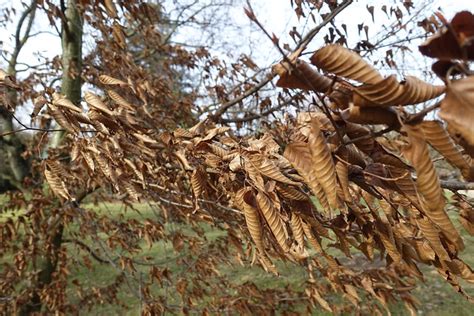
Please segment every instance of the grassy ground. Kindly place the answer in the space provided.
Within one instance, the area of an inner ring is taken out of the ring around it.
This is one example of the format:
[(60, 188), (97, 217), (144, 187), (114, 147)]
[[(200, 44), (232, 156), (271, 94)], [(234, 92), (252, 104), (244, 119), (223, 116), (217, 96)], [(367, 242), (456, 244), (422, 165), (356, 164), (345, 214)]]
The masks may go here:
[[(419, 310), (419, 315), (474, 315), (474, 306), (457, 293), (439, 276), (437, 272), (428, 267), (423, 269), (426, 279), (426, 283), (422, 283), (414, 292), (421, 303)], [(304, 283), (305, 274), (303, 269), (295, 266), (279, 265), (281, 276), (277, 278), (257, 267), (243, 267), (237, 263), (231, 266), (222, 267), (221, 271), (234, 283), (244, 283), (252, 280), (258, 287), (275, 288), (289, 285), (295, 288), (301, 287)], [(100, 280), (105, 283), (113, 278), (114, 273), (108, 266), (97, 265), (97, 269), (91, 274), (87, 269), (78, 268), (77, 278), (84, 281), (93, 282)], [(160, 243), (149, 250), (148, 255), (158, 258), (170, 259), (177, 255), (170, 244)], [(474, 237), (467, 234), (461, 226), (457, 225), (465, 237), (466, 249), (461, 256), (469, 265), (474, 266)], [(88, 314), (92, 315), (101, 315), (111, 312), (127, 315), (139, 315), (138, 306), (127, 312), (120, 311), (110, 306), (96, 309)], [(215, 238), (222, 236), (223, 232), (206, 226), (206, 237), (211, 241)], [(407, 311), (402, 306), (398, 304), (392, 306), (391, 310), (394, 315), (406, 315)], [(134, 297), (126, 293), (120, 293), (126, 301), (137, 303)], [(174, 273), (178, 273), (181, 268), (174, 265), (172, 260), (168, 268)], [(468, 293), (474, 294), (474, 285), (463, 284)], [(144, 216), (150, 215), (146, 206), (139, 207)], [(109, 211), (114, 211), (115, 205), (108, 205)], [(174, 227), (171, 229), (186, 229), (186, 227)], [(453, 221), (458, 224), (457, 217)], [(136, 216), (131, 212), (129, 216)]]
[[(419, 315), (474, 315), (474, 306), (465, 300), (462, 296), (458, 294), (434, 271), (428, 267), (423, 269), (426, 279), (426, 283), (419, 286), (414, 292), (421, 303), (419, 310)], [(300, 288), (304, 285), (305, 274), (302, 268), (291, 265), (279, 264), (280, 277), (276, 277), (257, 267), (243, 267), (237, 263), (220, 268), (220, 272), (235, 284), (241, 284), (252, 280), (258, 287), (273, 288), (281, 288), (287, 286), (294, 288)], [(105, 264), (101, 264), (91, 260), (94, 267), (92, 271), (81, 265), (77, 265), (71, 271), (71, 277), (77, 280), (83, 285), (98, 286), (98, 287), (108, 285), (118, 275), (118, 271)], [(140, 307), (137, 300), (123, 285), (118, 295), (122, 302), (126, 302), (130, 308), (126, 310), (121, 306), (100, 305), (90, 311), (83, 311), (82, 315), (139, 315)], [(159, 242), (147, 251), (147, 255), (163, 262), (162, 267), (166, 267), (174, 274), (182, 273), (183, 267), (176, 265), (175, 260), (180, 254), (174, 251), (171, 243)], [(474, 237), (468, 235), (459, 224), (455, 215), (454, 222), (459, 227), (465, 238), (466, 249), (460, 256), (469, 264), (474, 267)], [(152, 209), (146, 205), (138, 205), (139, 213), (132, 211), (125, 214), (127, 218), (141, 219), (154, 216)], [(95, 208), (99, 212), (109, 212), (113, 214), (122, 213), (117, 204), (101, 204), (100, 206), (86, 205), (87, 208)], [(224, 232), (209, 226), (203, 226), (206, 237), (210, 242), (224, 235)], [(399, 303), (390, 307), (393, 315), (406, 315), (407, 311)], [(170, 230), (178, 230), (187, 233), (192, 233), (185, 225), (170, 224), (165, 229)], [(169, 292), (167, 288), (156, 288), (157, 293), (168, 293), (169, 303), (173, 303), (176, 297), (174, 293)], [(474, 295), (474, 285), (463, 284), (467, 292)], [(76, 252), (71, 252), (71, 256), (75, 256)], [(9, 259), (2, 258), (1, 262)]]

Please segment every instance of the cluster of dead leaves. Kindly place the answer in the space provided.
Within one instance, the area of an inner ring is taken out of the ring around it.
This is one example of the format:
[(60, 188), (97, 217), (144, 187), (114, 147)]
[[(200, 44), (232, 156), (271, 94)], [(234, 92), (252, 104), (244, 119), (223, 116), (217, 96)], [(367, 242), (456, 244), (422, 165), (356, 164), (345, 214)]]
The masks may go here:
[[(412, 312), (416, 312), (416, 299), (409, 294), (417, 279), (424, 279), (419, 264), (431, 265), (459, 292), (468, 297), (461, 286), (461, 280), (474, 282), (474, 272), (459, 256), (464, 247), (463, 240), (446, 211), (446, 200), (428, 146), (435, 149), (469, 181), (474, 179), (473, 151), (474, 141), (471, 76), (458, 79), (447, 78), (446, 86), (435, 86), (412, 76), (399, 81), (395, 76), (384, 77), (358, 55), (339, 45), (328, 45), (315, 52), (310, 61), (325, 73), (302, 61), (284, 62), (273, 68), (280, 76), (278, 86), (312, 91), (320, 97), (321, 111), (305, 112), (259, 137), (236, 137), (229, 127), (221, 127), (202, 122), (191, 128), (157, 132), (144, 126), (135, 113), (136, 108), (120, 92), (129, 88), (128, 93), (152, 93), (129, 82), (106, 76), (100, 78), (108, 93), (102, 97), (86, 92), (87, 113), (60, 95), (45, 96), (36, 103), (35, 114), (46, 105), (50, 114), (69, 134), (74, 143), (71, 155), (76, 177), (81, 177), (81, 185), (91, 189), (109, 184), (115, 192), (130, 200), (153, 199), (168, 209), (196, 220), (219, 220), (240, 225), (252, 241), (254, 249), (238, 247), (241, 256), (260, 263), (265, 269), (276, 274), (275, 257), (308, 267), (307, 295), (309, 300), (329, 311), (337, 312), (338, 306), (325, 297), (328, 291), (340, 293), (357, 307), (362, 301), (360, 290), (383, 306), (396, 299), (403, 300)], [(437, 35), (425, 45), (434, 58), (444, 45), (439, 44), (449, 34), (456, 37), (462, 56), (444, 53), (451, 59), (469, 56), (471, 34), (469, 24), (456, 24), (458, 15), (441, 35)], [(74, 189), (58, 161), (45, 162), (45, 177), (54, 193), (64, 200), (74, 199)], [(445, 121), (424, 120), (422, 115), (408, 113), (403, 107), (435, 99), (444, 94), (439, 117)], [(472, 233), (472, 211), (468, 203), (458, 203), (462, 224)], [(384, 124), (385, 132), (394, 131), (397, 137), (386, 137), (373, 127)]]
[[(441, 104), (441, 109), (439, 116), (448, 123), (448, 129), (463, 146), (470, 155), (474, 155), (474, 126), (472, 123), (474, 119), (474, 89), (473, 91), (474, 78), (469, 70), (467, 62), (474, 60), (474, 15), (470, 12), (464, 11), (456, 14), (449, 24), (440, 13), (438, 16), (445, 26), (441, 31), (429, 39), (427, 42), (420, 46), (420, 51), (427, 56), (438, 59), (432, 66), (434, 72), (446, 82), (446, 95)], [(456, 75), (461, 75), (461, 79), (452, 79)]]

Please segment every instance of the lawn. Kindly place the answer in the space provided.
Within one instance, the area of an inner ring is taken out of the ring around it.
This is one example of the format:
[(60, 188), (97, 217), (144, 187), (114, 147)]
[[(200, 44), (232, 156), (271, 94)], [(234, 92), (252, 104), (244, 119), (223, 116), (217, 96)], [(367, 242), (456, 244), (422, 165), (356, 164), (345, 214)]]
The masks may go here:
[[(428, 315), (474, 315), (474, 306), (453, 290), (450, 285), (441, 278), (438, 273), (429, 267), (425, 267), (423, 271), (426, 278), (426, 283), (422, 284), (415, 290), (415, 294), (422, 304), (419, 308), (419, 314)], [(250, 280), (260, 287), (273, 288), (289, 285), (296, 289), (304, 284), (305, 276), (304, 269), (290, 264), (278, 264), (281, 275), (277, 277), (264, 271), (258, 267), (244, 267), (236, 263), (231, 266), (224, 266), (219, 270), (234, 283), (244, 283)], [(101, 280), (105, 281), (113, 279), (114, 273), (109, 267), (102, 265), (96, 265), (96, 269), (92, 274), (86, 269), (78, 268), (77, 275), (81, 281)], [(120, 311), (109, 306), (97, 308), (89, 313), (89, 315), (101, 315), (111, 312), (115, 312), (125, 315), (139, 315), (138, 303), (134, 297), (122, 292), (123, 297), (133, 306), (129, 312)], [(465, 238), (466, 249), (461, 256), (468, 264), (474, 266), (474, 237), (468, 235), (458, 222), (454, 213), (453, 218)], [(170, 243), (158, 243), (146, 254), (158, 258), (171, 259), (177, 256)], [(206, 237), (211, 241), (225, 233), (205, 224)], [(126, 216), (141, 217), (153, 216), (152, 212), (148, 206), (142, 205), (138, 207), (142, 215), (131, 212)], [(391, 310), (394, 315), (406, 315), (407, 311), (402, 306), (398, 304), (393, 306)], [(168, 267), (173, 273), (178, 273), (181, 268), (174, 264), (173, 260), (169, 260)], [(464, 284), (464, 288), (470, 293), (474, 294), (474, 285)], [(108, 211), (114, 212), (117, 205), (111, 204), (107, 206)], [(186, 227), (178, 227), (172, 229), (186, 229)]]
[[(458, 294), (434, 271), (429, 266), (423, 269), (427, 282), (419, 286), (414, 292), (421, 303), (418, 311), (420, 315), (474, 315), (474, 306), (465, 300), (462, 296)], [(254, 266), (243, 266), (234, 260), (232, 264), (219, 267), (219, 272), (224, 276), (229, 279), (232, 284), (242, 284), (248, 281), (254, 282), (258, 287), (271, 288), (281, 288), (285, 286), (289, 286), (294, 289), (303, 288), (306, 276), (303, 268), (291, 264), (277, 263), (281, 275), (277, 277)], [(108, 265), (91, 260), (93, 267), (92, 271), (80, 264), (74, 266), (71, 271), (71, 280), (75, 279), (85, 286), (105, 286), (114, 280), (120, 271)], [(99, 305), (91, 310), (83, 311), (81, 315), (140, 315), (140, 306), (138, 300), (125, 286), (121, 286), (118, 296), (122, 302), (127, 302), (128, 309), (114, 305)], [(149, 256), (162, 263), (160, 268), (168, 268), (172, 275), (183, 273), (183, 267), (176, 264), (176, 259), (182, 255), (174, 250), (171, 242), (160, 242), (155, 243), (149, 250), (144, 241), (145, 255)], [(474, 267), (474, 237), (468, 235), (458, 222), (456, 214), (452, 214), (455, 223), (463, 234), (465, 239), (466, 249), (460, 256), (470, 265)], [(155, 216), (156, 208), (146, 204), (136, 205), (138, 212), (129, 209), (123, 217), (141, 220)], [(84, 208), (92, 208), (99, 212), (106, 212), (112, 214), (123, 214), (119, 204), (109, 203), (102, 203), (98, 205), (86, 204)], [(225, 231), (206, 225), (202, 225), (206, 238), (210, 242), (225, 235)], [(152, 290), (160, 294), (165, 294), (170, 304), (177, 303), (177, 294), (169, 291), (166, 287), (157, 287)], [(165, 226), (166, 230), (175, 230), (189, 234), (194, 233), (186, 225), (170, 223)], [(390, 307), (393, 315), (404, 315), (408, 313), (401, 304), (396, 304)], [(78, 252), (76, 247), (67, 246), (72, 256), (84, 255), (82, 251)], [(474, 294), (474, 286), (469, 284), (463, 284), (468, 293)], [(148, 267), (137, 266), (138, 269), (148, 269)], [(322, 312), (315, 315), (327, 315)], [(1, 261), (5, 261), (9, 258), (2, 258)]]

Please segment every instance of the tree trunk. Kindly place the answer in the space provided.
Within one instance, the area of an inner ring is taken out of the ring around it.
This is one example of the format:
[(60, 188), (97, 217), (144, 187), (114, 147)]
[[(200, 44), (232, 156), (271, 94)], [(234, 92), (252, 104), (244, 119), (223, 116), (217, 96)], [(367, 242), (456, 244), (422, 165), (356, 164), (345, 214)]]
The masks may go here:
[[(82, 63), (82, 40), (83, 28), (82, 18), (77, 6), (77, 0), (68, 0), (65, 14), (67, 23), (62, 23), (62, 48), (63, 52), (62, 59), (63, 74), (62, 76), (61, 93), (67, 97), (71, 101), (78, 106), (81, 99), (81, 91), (82, 83), (81, 79)], [(65, 132), (57, 132), (53, 137), (48, 146), (54, 148), (60, 145), (65, 134)]]
[[(24, 178), (28, 173), (29, 168), (28, 161), (22, 158), (21, 154), (24, 150), (25, 146), (16, 134), (12, 134), (1, 137), (0, 144), (3, 152), (0, 160), (4, 160), (1, 164), (3, 167), (0, 176), (6, 183), (18, 189), (22, 189), (22, 182)], [(12, 115), (5, 107), (0, 107), (0, 132), (13, 132)]]
[[(67, 8), (63, 8), (65, 19), (62, 24), (62, 48), (63, 50), (62, 59), (63, 72), (62, 76), (61, 93), (74, 103), (79, 105), (81, 97), (81, 92), (82, 50), (82, 40), (83, 24), (81, 14), (78, 8), (77, 0), (67, 0)], [(52, 282), (54, 273), (56, 269), (59, 252), (62, 244), (64, 226), (58, 225), (57, 229), (53, 232), (52, 243), (52, 254), (44, 257), (40, 263), (40, 269), (36, 286), (36, 291), (30, 300), (20, 311), (20, 315), (28, 315), (32, 313), (41, 311), (42, 305), (41, 299), (39, 293), (43, 288)], [(54, 134), (49, 143), (49, 148), (55, 148), (59, 146), (64, 138), (65, 132), (59, 132)], [(82, 197), (78, 197), (77, 201), (80, 201), (87, 193)]]
[[(21, 155), (25, 148), (21, 140), (15, 133), (0, 137), (0, 144), (3, 151), (0, 155), (0, 163), (3, 167), (0, 171), (0, 184), (4, 183), (15, 187), (22, 190), (22, 184), (24, 177), (29, 173), (29, 162), (22, 157)], [(25, 43), (28, 40), (35, 16), (37, 1), (32, 0), (30, 6), (25, 9), (20, 17), (15, 35), (15, 46), (11, 56), (8, 62), (8, 67), (7, 72), (9, 76), (16, 78), (17, 73), (16, 69), (18, 57)], [(15, 109), (18, 102), (18, 98), (16, 90), (11, 88), (7, 88), (5, 101), (6, 104), (0, 105), (0, 133), (6, 133), (14, 131), (13, 120), (13, 113), (10, 111)], [(27, 22), (23, 36), (21, 36), (21, 31), (26, 21)], [(0, 193), (2, 189), (0, 186)]]

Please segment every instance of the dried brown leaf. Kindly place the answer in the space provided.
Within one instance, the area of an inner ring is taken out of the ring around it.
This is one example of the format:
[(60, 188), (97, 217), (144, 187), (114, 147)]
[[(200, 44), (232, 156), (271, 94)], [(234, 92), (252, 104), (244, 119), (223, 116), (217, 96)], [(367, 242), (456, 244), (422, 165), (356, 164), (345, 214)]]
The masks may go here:
[[(337, 197), (337, 193), (335, 189), (337, 185), (337, 181), (334, 163), (331, 153), (324, 137), (320, 130), (319, 125), (315, 120), (311, 125), (311, 134), (309, 135), (308, 144), (310, 148), (311, 156), (311, 160), (310, 179), (318, 181), (324, 191), (330, 206), (333, 208), (339, 207), (339, 202)], [(315, 187), (315, 184), (311, 185)]]
[(288, 234), (285, 228), (285, 226), (278, 211), (275, 207), (272, 201), (268, 198), (266, 194), (259, 190), (256, 199), (258, 206), (270, 228), (278, 243), (284, 252), (289, 252), (289, 247), (287, 241)]
[(460, 169), (463, 176), (468, 180), (470, 180), (471, 172), (469, 163), (456, 146), (445, 129), (443, 127), (441, 122), (437, 121), (422, 121), (419, 126), (422, 128), (425, 137), (428, 142), (439, 152), (454, 166)]
[(459, 249), (464, 249), (463, 241), (444, 209), (445, 201), (436, 171), (429, 155), (428, 147), (425, 141), (425, 137), (422, 130), (419, 126), (404, 126), (403, 129), (407, 132), (409, 143), (403, 150), (403, 154), (411, 163), (415, 168), (417, 176), (416, 184), (419, 192), (424, 199), (421, 204), (426, 211), (427, 215), (435, 224), (439, 226), (448, 239)]
[(82, 113), (82, 109), (73, 104), (70, 100), (65, 97), (65, 96), (58, 93), (53, 93), (53, 101), (52, 103), (56, 106), (62, 107), (77, 113)]
[(99, 80), (102, 84), (107, 85), (117, 85), (121, 87), (127, 87), (128, 85), (128, 83), (118, 79), (111, 77), (107, 75), (100, 75), (99, 78)]
[(236, 198), (238, 199), (244, 213), (245, 218), (246, 222), (250, 235), (256, 246), (259, 252), (263, 255), (265, 254), (265, 250), (263, 242), (263, 234), (260, 216), (258, 212), (256, 198), (254, 194), (251, 189), (247, 188), (243, 188), (236, 194)]
[(66, 200), (71, 200), (71, 197), (66, 187), (64, 182), (61, 180), (60, 175), (56, 174), (48, 169), (50, 167), (48, 164), (44, 171), (45, 178), (49, 185), (53, 194), (57, 196)]
[(455, 15), (451, 22), (450, 28), (446, 27), (444, 28), (436, 34), (430, 37), (426, 42), (419, 46), (420, 52), (425, 55), (431, 57), (445, 60), (454, 59), (474, 59), (474, 45), (471, 39), (474, 32), (474, 16), (469, 11), (461, 11)]
[(197, 168), (192, 172), (191, 179), (191, 184), (194, 196), (196, 199), (200, 197), (205, 191), (207, 183), (207, 173), (205, 173), (201, 168)]
[(378, 83), (373, 85), (366, 85), (359, 87), (354, 90), (354, 104), (361, 107), (380, 106), (386, 107), (391, 106), (416, 104), (430, 100), (437, 97), (443, 93), (446, 87), (432, 85), (412, 76), (408, 76), (400, 84), (395, 75), (391, 75)]
[(63, 128), (70, 133), (74, 135), (78, 134), (80, 131), (80, 129), (78, 125), (74, 124), (74, 122), (71, 122), (70, 118), (65, 115), (66, 114), (52, 104), (48, 104), (48, 108), (49, 108), (51, 114), (57, 123)]
[(474, 76), (470, 76), (460, 80), (450, 82), (448, 85), (445, 97), (441, 103), (441, 109), (438, 115), (449, 124), (449, 126), (462, 136), (471, 146), (474, 146)]
[(303, 221), (301, 221), (302, 227), (305, 235), (309, 243), (314, 249), (318, 254), (323, 253), (325, 253), (324, 252), (318, 239), (314, 236), (311, 226), (310, 226)]
[(390, 108), (364, 107), (351, 105), (347, 109), (343, 110), (341, 115), (344, 120), (348, 122), (360, 124), (371, 124), (369, 125), (384, 124), (393, 127), (399, 126), (399, 123), (397, 113), (394, 109)]
[(277, 83), (278, 87), (293, 89), (297, 88), (310, 91), (312, 90), (324, 93), (327, 93), (332, 83), (332, 80), (320, 74), (309, 64), (301, 60), (297, 60), (293, 70), (288, 64), (279, 64), (273, 67), (273, 71), (277, 73), (280, 77)]
[(298, 185), (300, 184), (291, 180), (283, 174), (280, 170), (270, 159), (266, 158), (262, 155), (251, 155), (248, 160), (261, 174), (269, 178), (282, 183), (293, 185)]
[(103, 103), (101, 99), (96, 95), (90, 92), (86, 92), (84, 96), (84, 98), (88, 105), (94, 109), (95, 109), (112, 117), (114, 115), (113, 113), (108, 107), (105, 103)]
[(115, 102), (115, 104), (119, 105), (119, 106), (124, 108), (130, 111), (134, 111), (135, 109), (128, 101), (119, 94), (116, 92), (112, 90), (107, 90), (107, 93), (111, 100)]
[(291, 215), (291, 219), (290, 223), (294, 238), (297, 243), (298, 247), (303, 248), (304, 248), (304, 232), (302, 224), (302, 220), (300, 216), (293, 212)]
[(307, 143), (299, 142), (294, 142), (287, 145), (285, 149), (284, 156), (304, 179), (306, 183), (309, 187), (320, 203), (325, 210), (329, 210), (329, 204), (326, 196), (322, 187), (316, 178), (314, 178), (314, 173), (311, 173), (311, 153), (309, 147)]
[(339, 45), (328, 45), (318, 50), (317, 50), (311, 58), (311, 63), (328, 72), (350, 79), (369, 84), (373, 84), (377, 83), (383, 79), (379, 72), (362, 59), (358, 54), (347, 49)]

